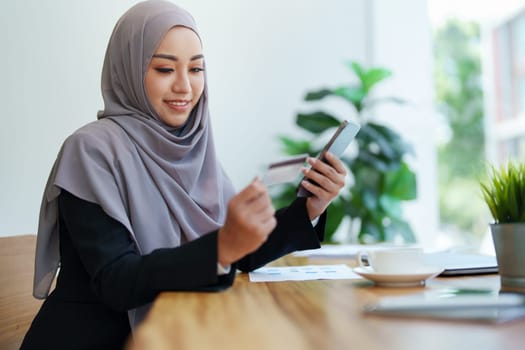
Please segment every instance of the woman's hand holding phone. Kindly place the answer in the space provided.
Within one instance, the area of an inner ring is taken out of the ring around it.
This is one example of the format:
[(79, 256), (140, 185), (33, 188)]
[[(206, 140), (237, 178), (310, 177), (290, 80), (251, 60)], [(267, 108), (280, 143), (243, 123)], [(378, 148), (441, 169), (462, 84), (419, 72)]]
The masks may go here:
[[(326, 154), (329, 152), (337, 158), (340, 157), (359, 131), (360, 125), (356, 123), (344, 120), (340, 125), (331, 138), (320, 153), (316, 159), (329, 164)], [(303, 185), (305, 178), (304, 178), (299, 185), (297, 192), (297, 197), (307, 197), (313, 194)], [(314, 181), (315, 186), (315, 179), (310, 179), (310, 181)]]
[(308, 163), (312, 166), (308, 169), (303, 169), (304, 179), (301, 184), (310, 194), (306, 201), (307, 210), (310, 220), (315, 219), (323, 213), (334, 198), (337, 197), (340, 191), (344, 186), (347, 173), (346, 169), (340, 159), (330, 152), (326, 152), (324, 161), (318, 158), (308, 158)]

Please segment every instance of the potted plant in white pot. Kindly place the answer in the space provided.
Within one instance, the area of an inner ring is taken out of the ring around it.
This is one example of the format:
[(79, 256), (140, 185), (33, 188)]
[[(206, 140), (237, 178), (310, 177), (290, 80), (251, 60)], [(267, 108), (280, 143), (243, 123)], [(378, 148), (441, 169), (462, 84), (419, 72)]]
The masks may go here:
[(494, 219), (494, 223), (490, 225), (493, 240), (497, 259), (502, 291), (525, 292), (525, 163), (509, 162), (506, 167), (502, 166), (498, 168), (491, 166), (489, 172), (489, 179), (481, 183), (483, 197)]

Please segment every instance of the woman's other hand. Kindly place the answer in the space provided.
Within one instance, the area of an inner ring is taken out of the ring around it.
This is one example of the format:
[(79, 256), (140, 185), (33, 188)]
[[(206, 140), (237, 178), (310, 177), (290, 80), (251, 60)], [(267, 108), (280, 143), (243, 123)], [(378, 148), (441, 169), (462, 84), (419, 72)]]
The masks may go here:
[(222, 266), (226, 266), (238, 260), (247, 254), (254, 251), (265, 242), (267, 238), (276, 226), (277, 222), (274, 216), (275, 210), (272, 204), (267, 188), (259, 179), (256, 179), (229, 201), (227, 214), (225, 224), (218, 232), (218, 258), (219, 262)]
[(341, 160), (329, 152), (325, 154), (326, 163), (316, 158), (308, 158), (308, 162), (312, 167), (309, 169), (303, 169), (303, 173), (306, 179), (309, 179), (315, 182), (315, 184), (303, 179), (302, 186), (313, 195), (308, 197), (306, 203), (308, 214), (312, 221), (323, 213), (334, 198), (337, 197), (340, 191), (344, 186), (347, 172)]

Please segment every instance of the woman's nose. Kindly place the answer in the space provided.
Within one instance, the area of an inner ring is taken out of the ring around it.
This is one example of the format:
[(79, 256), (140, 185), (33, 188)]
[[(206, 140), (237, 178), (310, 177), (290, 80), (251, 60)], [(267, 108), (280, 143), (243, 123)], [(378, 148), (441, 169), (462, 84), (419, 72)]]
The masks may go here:
[(188, 74), (179, 71), (173, 83), (172, 88), (174, 92), (179, 92), (185, 93), (189, 91), (190, 91), (190, 83), (189, 79)]

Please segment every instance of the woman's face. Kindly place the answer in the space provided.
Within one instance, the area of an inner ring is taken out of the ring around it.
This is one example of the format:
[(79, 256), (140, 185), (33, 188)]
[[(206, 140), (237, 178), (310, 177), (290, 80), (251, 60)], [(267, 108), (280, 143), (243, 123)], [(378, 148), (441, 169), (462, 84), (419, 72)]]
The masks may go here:
[(163, 122), (171, 127), (179, 127), (185, 124), (193, 108), (198, 102), (204, 88), (204, 59), (200, 41), (197, 35), (190, 29), (178, 26), (168, 31), (153, 56), (147, 70), (145, 78), (145, 90), (151, 104)]

